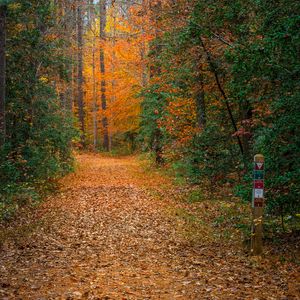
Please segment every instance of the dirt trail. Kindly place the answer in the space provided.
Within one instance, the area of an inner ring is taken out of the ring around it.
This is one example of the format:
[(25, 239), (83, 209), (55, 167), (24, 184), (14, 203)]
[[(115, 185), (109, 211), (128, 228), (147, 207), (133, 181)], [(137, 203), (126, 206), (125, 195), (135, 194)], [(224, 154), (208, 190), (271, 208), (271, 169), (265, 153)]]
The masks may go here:
[(217, 246), (213, 249), (198, 245), (190, 246), (177, 235), (172, 217), (165, 212), (172, 199), (160, 200), (149, 193), (149, 188), (154, 189), (168, 184), (168, 180), (143, 172), (135, 158), (109, 158), (86, 154), (79, 157), (79, 166), (77, 172), (62, 179), (62, 190), (38, 208), (31, 223), (36, 224), (26, 238), (7, 240), (2, 247), (0, 259), (0, 299), (231, 299), (297, 299), (288, 292), (289, 286), (288, 279), (277, 270), (278, 275), (271, 274), (272, 270), (260, 268), (258, 278), (252, 277), (254, 269), (243, 257)]

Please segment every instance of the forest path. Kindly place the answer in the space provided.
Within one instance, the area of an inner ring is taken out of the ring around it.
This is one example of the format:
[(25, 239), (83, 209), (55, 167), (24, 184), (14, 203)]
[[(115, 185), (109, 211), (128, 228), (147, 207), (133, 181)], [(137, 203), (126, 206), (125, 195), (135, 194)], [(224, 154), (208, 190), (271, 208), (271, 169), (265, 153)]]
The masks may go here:
[(83, 154), (78, 157), (79, 166), (77, 172), (64, 178), (61, 183), (62, 189), (37, 209), (33, 218), (24, 228), (33, 226), (27, 236), (6, 241), (3, 245), (0, 260), (0, 299), (228, 299), (296, 299), (294, 298), (281, 298), (288, 289), (287, 283), (263, 268), (258, 269), (259, 275), (256, 279), (252, 277), (254, 269), (245, 259), (217, 245), (211, 249), (202, 245), (192, 246), (179, 237), (172, 215), (168, 212), (172, 199), (160, 199), (151, 192), (171, 185), (169, 181), (158, 174), (147, 174), (135, 158), (112, 158), (89, 154)]

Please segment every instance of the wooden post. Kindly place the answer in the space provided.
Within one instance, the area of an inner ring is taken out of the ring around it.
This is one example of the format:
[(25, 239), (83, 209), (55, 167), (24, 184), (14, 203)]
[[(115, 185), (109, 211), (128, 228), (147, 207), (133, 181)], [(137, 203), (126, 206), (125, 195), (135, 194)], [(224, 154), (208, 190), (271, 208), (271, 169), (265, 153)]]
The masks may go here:
[(253, 216), (252, 223), (251, 247), (251, 251), (252, 255), (261, 255), (263, 251), (262, 239), (263, 237), (263, 217), (264, 195), (264, 156), (260, 154), (254, 156), (254, 161), (253, 184), (252, 208), (252, 212)]

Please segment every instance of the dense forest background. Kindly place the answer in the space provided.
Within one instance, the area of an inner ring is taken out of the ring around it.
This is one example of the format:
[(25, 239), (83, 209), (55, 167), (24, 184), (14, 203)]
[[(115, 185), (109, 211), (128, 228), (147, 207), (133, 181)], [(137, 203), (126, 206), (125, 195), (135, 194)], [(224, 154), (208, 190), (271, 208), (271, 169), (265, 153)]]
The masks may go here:
[(280, 217), (283, 225), (299, 223), (300, 195), (300, 111), (299, 107), (300, 91), (299, 81), (300, 77), (300, 2), (293, 0), (272, 1), (262, 0), (213, 1), (191, 0), (123, 1), (63, 0), (59, 1), (31, 0), (0, 0), (0, 218), (8, 219), (21, 204), (35, 203), (55, 180), (73, 169), (73, 148), (124, 154), (143, 151), (150, 152), (157, 164), (171, 169), (188, 183), (206, 187), (211, 190), (226, 186), (245, 201), (251, 201), (253, 154), (262, 153), (266, 159), (266, 195), (267, 215)]

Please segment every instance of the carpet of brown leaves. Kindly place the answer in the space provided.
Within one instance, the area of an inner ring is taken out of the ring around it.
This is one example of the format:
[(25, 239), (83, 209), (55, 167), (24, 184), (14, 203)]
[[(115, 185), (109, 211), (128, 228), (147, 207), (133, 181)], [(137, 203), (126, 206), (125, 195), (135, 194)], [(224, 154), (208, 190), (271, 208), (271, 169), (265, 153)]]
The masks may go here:
[[(172, 213), (178, 204), (175, 198), (177, 192), (168, 179), (156, 173), (147, 173), (142, 169), (138, 160), (134, 157), (122, 158), (113, 158), (90, 154), (79, 155), (77, 172), (68, 176), (61, 181), (61, 189), (32, 213), (14, 229), (18, 233), (12, 234), (2, 241), (0, 260), (0, 299), (200, 299), (256, 300), (300, 299), (297, 273), (294, 265), (261, 259), (248, 258), (242, 251), (235, 247), (231, 248), (211, 239), (190, 243), (185, 235), (179, 233), (178, 228), (184, 229), (185, 221), (176, 213)], [(200, 233), (209, 237), (212, 233), (208, 228), (207, 232)], [(158, 190), (161, 196), (155, 195)]]

